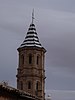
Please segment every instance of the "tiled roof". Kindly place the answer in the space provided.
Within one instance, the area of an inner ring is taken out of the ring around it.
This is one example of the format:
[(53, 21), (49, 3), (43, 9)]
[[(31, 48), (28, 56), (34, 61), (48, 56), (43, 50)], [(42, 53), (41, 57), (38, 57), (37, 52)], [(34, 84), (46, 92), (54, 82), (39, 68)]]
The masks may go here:
[(13, 95), (16, 94), (19, 96), (25, 98), (23, 97), (28, 98), (31, 100), (40, 100), (40, 99), (30, 94), (18, 89), (8, 86), (9, 85), (0, 84), (0, 96), (2, 91), (3, 92), (4, 91), (5, 93), (5, 91), (11, 94), (13, 93)]
[(31, 46), (34, 47), (32, 46), (40, 47), (41, 49), (42, 46), (39, 40), (36, 30), (35, 26), (32, 22), (32, 24), (30, 24), (28, 31), (24, 40), (20, 47), (20, 48), (23, 47), (27, 46)]

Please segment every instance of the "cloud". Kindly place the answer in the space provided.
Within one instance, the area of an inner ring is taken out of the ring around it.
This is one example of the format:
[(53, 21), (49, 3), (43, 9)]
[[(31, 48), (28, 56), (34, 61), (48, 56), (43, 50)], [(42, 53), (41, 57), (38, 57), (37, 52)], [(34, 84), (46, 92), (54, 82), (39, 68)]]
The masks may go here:
[[(74, 7), (75, 1), (73, 0), (42, 0), (38, 1), (32, 0), (0, 0), (0, 49), (0, 66), (1, 64), (0, 80), (4, 79), (11, 80), (11, 84), (13, 84), (15, 82), (16, 85), (15, 79), (13, 79), (11, 78), (16, 76), (17, 62), (18, 57), (16, 49), (22, 42), (25, 36), (30, 23), (31, 23), (31, 13), (33, 8), (35, 8), (35, 21), (36, 27), (40, 40), (43, 45), (47, 50), (46, 57), (46, 67), (47, 83), (46, 87), (52, 89), (75, 89), (75, 82), (74, 78), (75, 74), (75, 45), (74, 47), (75, 39), (75, 5)], [(10, 73), (12, 70), (12, 74)]]

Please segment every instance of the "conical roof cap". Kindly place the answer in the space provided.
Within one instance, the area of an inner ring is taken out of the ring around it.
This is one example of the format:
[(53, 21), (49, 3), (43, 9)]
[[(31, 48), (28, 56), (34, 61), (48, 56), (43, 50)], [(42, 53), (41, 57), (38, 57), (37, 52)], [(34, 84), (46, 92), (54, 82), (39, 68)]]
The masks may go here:
[(24, 40), (20, 47), (31, 46), (42, 47), (41, 42), (40, 44), (39, 40), (36, 30), (35, 26), (32, 22), (32, 24), (30, 24), (28, 31)]

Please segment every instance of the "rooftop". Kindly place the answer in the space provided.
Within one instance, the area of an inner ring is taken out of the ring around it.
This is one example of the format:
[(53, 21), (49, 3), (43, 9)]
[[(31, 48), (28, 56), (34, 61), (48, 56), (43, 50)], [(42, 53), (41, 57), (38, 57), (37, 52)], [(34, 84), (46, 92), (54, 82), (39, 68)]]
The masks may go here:
[(5, 84), (0, 84), (0, 95), (5, 93), (6, 92), (9, 94), (17, 95), (17, 96), (25, 98), (29, 98), (31, 100), (40, 100), (38, 98), (30, 94), (23, 91), (9, 86)]

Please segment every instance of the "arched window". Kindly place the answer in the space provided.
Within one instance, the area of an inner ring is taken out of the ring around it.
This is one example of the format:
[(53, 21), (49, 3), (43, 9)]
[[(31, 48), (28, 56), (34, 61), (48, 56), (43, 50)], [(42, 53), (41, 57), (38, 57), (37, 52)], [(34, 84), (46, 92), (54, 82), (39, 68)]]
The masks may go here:
[(21, 80), (20, 84), (21, 86), (21, 90), (23, 90), (23, 82)]
[(37, 80), (36, 85), (36, 92), (35, 90), (36, 96), (38, 96), (38, 92), (40, 84)]
[(31, 89), (31, 81), (28, 81), (28, 89)]
[(24, 55), (21, 55), (21, 61), (23, 65), (24, 63)]
[(32, 62), (32, 56), (33, 55), (29, 54), (29, 64), (33, 63)]
[(37, 56), (37, 61), (36, 62), (38, 66), (39, 63), (39, 56)]
[(36, 85), (36, 91), (38, 91), (39, 84), (37, 80)]

